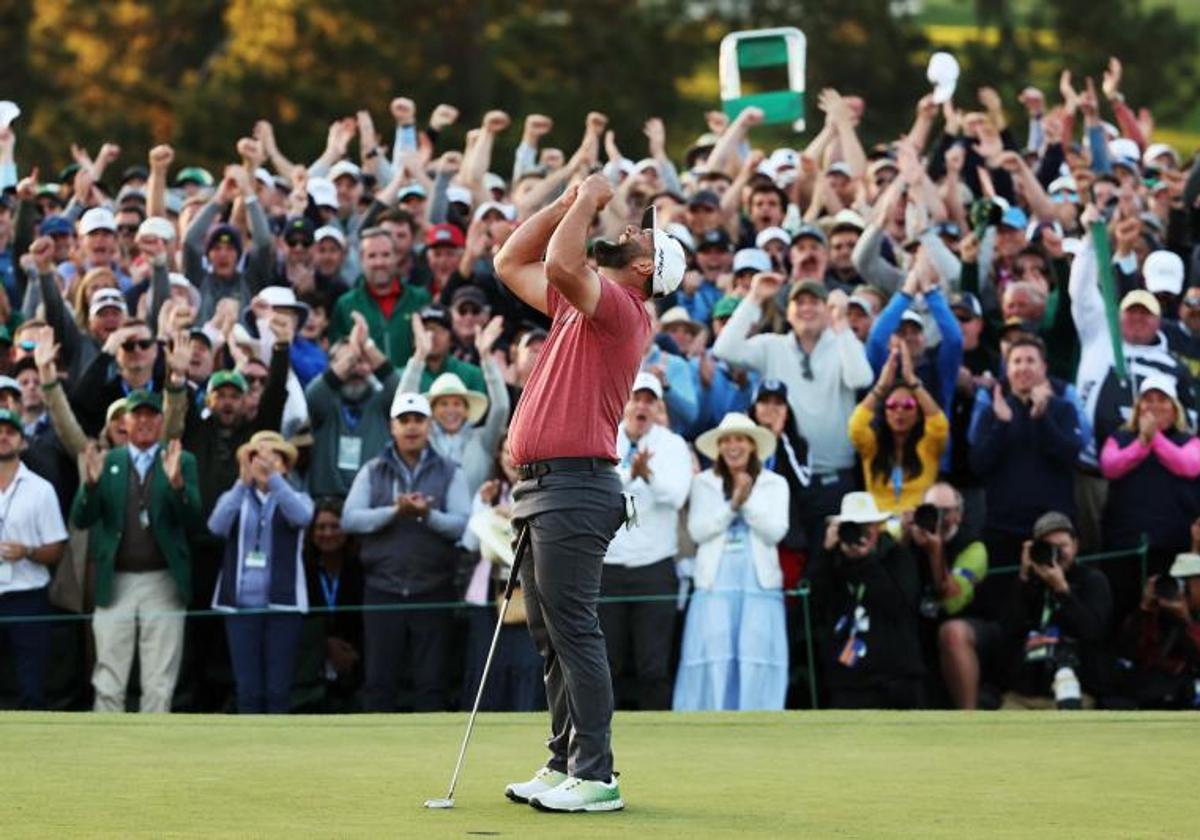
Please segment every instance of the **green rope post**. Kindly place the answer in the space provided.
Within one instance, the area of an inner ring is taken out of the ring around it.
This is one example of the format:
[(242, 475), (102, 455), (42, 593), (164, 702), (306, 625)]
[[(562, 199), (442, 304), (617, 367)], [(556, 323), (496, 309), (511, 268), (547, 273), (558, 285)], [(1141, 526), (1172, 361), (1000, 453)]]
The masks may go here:
[(1119, 324), (1118, 302), (1115, 279), (1113, 274), (1111, 253), (1106, 226), (1102, 221), (1091, 223), (1090, 229), (1092, 243), (1097, 263), (1107, 323), (1113, 348), (1114, 368), (1123, 387), (1128, 379)]
[(800, 583), (796, 591), (801, 599), (804, 624), (806, 652), (808, 667), (808, 676), (811, 708), (815, 711), (818, 707), (818, 696), (816, 678), (816, 665), (813, 648), (809, 600), (810, 592), (810, 583), (806, 580)]

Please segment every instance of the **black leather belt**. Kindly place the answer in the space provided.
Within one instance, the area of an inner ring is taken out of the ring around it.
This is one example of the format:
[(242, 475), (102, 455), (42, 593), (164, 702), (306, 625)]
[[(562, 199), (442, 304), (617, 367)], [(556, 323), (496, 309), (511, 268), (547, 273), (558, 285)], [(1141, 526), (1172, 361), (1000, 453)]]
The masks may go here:
[(606, 459), (590, 457), (571, 457), (550, 459), (517, 466), (517, 473), (522, 480), (530, 480), (552, 473), (563, 473), (594, 472), (612, 468), (613, 463)]

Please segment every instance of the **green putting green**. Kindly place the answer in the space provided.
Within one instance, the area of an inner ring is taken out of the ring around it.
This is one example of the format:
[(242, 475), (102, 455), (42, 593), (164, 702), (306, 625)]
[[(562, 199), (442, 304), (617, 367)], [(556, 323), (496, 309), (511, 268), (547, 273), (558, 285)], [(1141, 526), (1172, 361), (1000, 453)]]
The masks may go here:
[(714, 836), (975, 838), (1196, 837), (1200, 806), (1187, 779), (1200, 751), (1200, 720), (1195, 714), (790, 712), (731, 714), (618, 714), (614, 743), (627, 810), (616, 814), (557, 815), (539, 813), (503, 798), (504, 783), (527, 778), (544, 760), (542, 715), (482, 715), (478, 721), (452, 811), (423, 809), (425, 799), (444, 796), (467, 715), (241, 718), (229, 716), (115, 716), (6, 713), (0, 716), (0, 783), (5, 837), (152, 837), (214, 835), (248, 837), (384, 837), (543, 836), (656, 838)]

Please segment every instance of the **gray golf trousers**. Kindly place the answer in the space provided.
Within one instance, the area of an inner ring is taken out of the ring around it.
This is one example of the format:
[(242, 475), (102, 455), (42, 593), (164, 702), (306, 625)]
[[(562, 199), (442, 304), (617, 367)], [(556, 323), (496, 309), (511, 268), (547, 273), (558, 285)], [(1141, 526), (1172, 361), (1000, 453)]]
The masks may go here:
[(608, 782), (612, 776), (611, 726), (613, 695), (605, 642), (598, 617), (603, 560), (612, 537), (624, 520), (622, 486), (614, 468), (600, 461), (588, 470), (555, 472), (519, 482), (514, 489), (514, 526), (529, 525), (532, 554), (525, 556), (520, 574), (531, 636), (544, 661), (544, 678), (551, 721), (549, 768), (578, 778)]

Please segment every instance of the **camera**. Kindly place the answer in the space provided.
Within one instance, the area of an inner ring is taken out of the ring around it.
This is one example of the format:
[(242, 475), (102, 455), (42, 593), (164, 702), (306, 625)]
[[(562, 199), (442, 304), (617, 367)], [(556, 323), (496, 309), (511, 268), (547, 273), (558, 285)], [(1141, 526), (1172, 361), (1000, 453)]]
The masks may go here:
[(1154, 594), (1156, 598), (1160, 600), (1173, 601), (1178, 600), (1181, 596), (1181, 590), (1177, 579), (1165, 574), (1157, 576), (1154, 587)]
[(842, 544), (847, 545), (855, 545), (862, 541), (866, 536), (866, 530), (862, 524), (855, 522), (843, 521), (838, 523), (837, 530), (838, 541)]
[(1041, 540), (1033, 541), (1030, 551), (1030, 558), (1033, 563), (1040, 566), (1047, 567), (1055, 564), (1058, 558), (1058, 547), (1052, 543)]
[(937, 534), (940, 530), (940, 512), (936, 506), (927, 502), (918, 506), (914, 511), (912, 520), (914, 525), (931, 534)]

